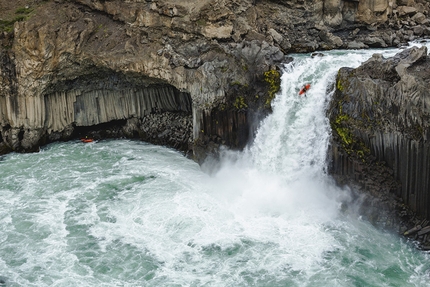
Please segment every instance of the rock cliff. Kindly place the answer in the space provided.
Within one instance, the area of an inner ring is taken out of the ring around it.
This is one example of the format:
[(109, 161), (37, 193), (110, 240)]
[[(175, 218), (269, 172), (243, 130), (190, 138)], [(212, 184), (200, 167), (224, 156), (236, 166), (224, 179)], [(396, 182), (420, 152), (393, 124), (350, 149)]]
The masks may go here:
[[(13, 37), (6, 33), (2, 49), (0, 112), (2, 151), (36, 151), (41, 144), (61, 139), (66, 140), (87, 133), (101, 137), (109, 135), (118, 136), (138, 137), (151, 142), (170, 145), (185, 151), (215, 140), (236, 147), (243, 146), (247, 140), (246, 135), (238, 139), (234, 133), (239, 129), (247, 130), (247, 107), (264, 106), (268, 100), (270, 85), (266, 80), (272, 78), (264, 73), (270, 71), (279, 77), (276, 65), (284, 61), (284, 55), (278, 48), (263, 41), (254, 40), (234, 42), (230, 40), (233, 26), (235, 13), (241, 13), (253, 4), (248, 3), (233, 14), (233, 6), (213, 10), (210, 3), (192, 1), (183, 5), (172, 4), (167, 1), (51, 1), (40, 3), (25, 21), (16, 21), (13, 28)], [(210, 118), (215, 108), (219, 118)]]
[(270, 102), (279, 88), (279, 65), (287, 61), (286, 54), (293, 52), (309, 52), (319, 49), (381, 47), (397, 45), (429, 34), (428, 2), (375, 0), (361, 1), (325, 0), (321, 1), (285, 0), (189, 0), (180, 2), (169, 0), (19, 0), (1, 2), (0, 101), (0, 153), (11, 151), (35, 151), (41, 145), (57, 140), (66, 140), (89, 134), (95, 137), (130, 137), (175, 147), (186, 152), (191, 151), (198, 161), (222, 144), (235, 148), (242, 148), (251, 138), (255, 122), (270, 111)]
[(363, 190), (369, 191), (374, 196), (363, 205), (363, 212), (375, 222), (384, 225), (399, 226), (403, 233), (416, 225), (415, 232), (408, 232), (422, 241), (426, 246), (430, 244), (425, 232), (420, 232), (428, 223), (430, 216), (430, 97), (428, 90), (430, 79), (430, 60), (427, 49), (424, 45), (420, 48), (415, 47), (405, 50), (390, 58), (385, 58), (377, 54), (356, 69), (342, 68), (338, 73), (335, 92), (329, 111), (329, 115), (334, 137), (332, 148), (332, 163), (331, 170), (339, 182), (354, 182)]
[[(138, 138), (152, 143), (170, 146), (187, 153), (200, 163), (209, 153), (215, 153), (221, 144), (240, 149), (252, 138), (253, 132), (260, 119), (270, 112), (270, 104), (280, 85), (280, 66), (288, 61), (288, 54), (334, 49), (400, 46), (406, 42), (430, 35), (429, 2), (420, 0), (185, 0), (18, 0), (0, 1), (0, 155), (12, 151), (25, 152), (38, 150), (41, 145), (60, 140), (68, 140), (88, 135), (97, 138), (119, 137)], [(427, 245), (428, 222), (430, 218), (429, 145), (429, 62), (426, 49), (411, 49), (389, 60), (376, 55), (359, 69), (341, 69), (337, 81), (337, 90), (330, 109), (330, 118), (334, 132), (331, 153), (332, 162), (331, 171), (340, 183), (356, 183), (359, 188), (370, 191), (373, 197), (363, 199), (363, 214), (376, 223), (388, 226), (398, 226)]]

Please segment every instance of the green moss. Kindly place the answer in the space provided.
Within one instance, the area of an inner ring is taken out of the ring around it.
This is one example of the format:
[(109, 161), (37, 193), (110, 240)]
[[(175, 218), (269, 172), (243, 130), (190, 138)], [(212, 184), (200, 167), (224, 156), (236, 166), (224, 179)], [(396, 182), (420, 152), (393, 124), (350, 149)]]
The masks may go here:
[(353, 142), (353, 138), (351, 133), (348, 128), (345, 127), (346, 123), (349, 119), (348, 115), (342, 112), (342, 105), (340, 105), (338, 116), (336, 118), (333, 126), (342, 141), (342, 143), (345, 149), (350, 146)]
[(416, 126), (418, 127), (416, 127), (419, 133), (422, 134), (424, 133), (424, 129), (419, 125)]
[(237, 97), (236, 98), (234, 104), (233, 104), (236, 109), (244, 109), (248, 107), (248, 106), (245, 102), (245, 100), (243, 96), (239, 96)]
[(359, 150), (363, 152), (363, 156), (365, 154), (370, 154), (370, 149), (362, 142), (359, 143), (361, 148), (361, 149)]
[(34, 9), (23, 7), (19, 8), (15, 11), (15, 14), (22, 14), (26, 15), (32, 12), (33, 10)]
[(349, 116), (342, 111), (342, 103), (338, 103), (339, 105), (339, 110), (337, 116), (334, 121), (332, 125), (333, 129), (336, 131), (340, 138), (342, 142), (343, 147), (348, 151), (349, 147), (353, 142), (353, 138), (351, 133), (347, 127), (346, 126), (347, 123), (349, 119)]
[(0, 20), (0, 31), (12, 32), (14, 27), (14, 23), (17, 22), (23, 21), (27, 19), (27, 17), (23, 15), (18, 15), (20, 16), (16, 16), (14, 19), (10, 20)]
[(9, 33), (13, 31), (14, 26), (15, 22), (18, 22), (27, 20), (30, 16), (29, 14), (34, 10), (30, 8), (21, 7), (16, 10), (15, 13), (17, 16), (10, 20), (0, 20), (0, 32), (7, 32)]
[(352, 120), (347, 113), (343, 113), (342, 109), (342, 105), (343, 104), (339, 103), (339, 108), (337, 116), (332, 123), (332, 128), (338, 135), (340, 139), (343, 149), (349, 154), (354, 154), (360, 158), (364, 163), (366, 155), (370, 154), (370, 149), (361, 141), (355, 137), (349, 127), (352, 123)]
[(342, 85), (340, 78), (337, 82), (337, 85), (336, 86), (339, 91), (343, 91), (344, 89)]
[(264, 73), (264, 78), (265, 82), (269, 84), (268, 97), (265, 104), (269, 106), (271, 102), (275, 96), (277, 92), (279, 92), (281, 83), (280, 74), (277, 70), (269, 70)]
[(353, 142), (353, 138), (351, 134), (351, 133), (348, 128), (347, 128), (336, 126), (335, 129), (338, 134), (340, 137), (342, 141), (342, 145), (343, 143), (344, 147), (346, 147), (350, 146)]
[(424, 134), (424, 130), (422, 126), (417, 123), (415, 123), (409, 130), (410, 135), (411, 135), (414, 140), (419, 141), (423, 139)]
[(228, 71), (229, 70), (228, 66), (224, 66), (220, 68), (221, 72), (224, 73)]
[(350, 118), (349, 117), (347, 114), (343, 114), (342, 113), (338, 114), (338, 115), (335, 121), (338, 125), (345, 121), (346, 121)]
[(344, 93), (348, 90), (351, 83), (350, 82), (351, 77), (354, 77), (355, 73), (354, 71), (350, 71), (347, 75), (341, 76), (341, 70), (339, 70), (336, 79), (336, 86), (337, 90)]
[(206, 26), (207, 23), (205, 19), (200, 19), (196, 21), (196, 24), (199, 26)]

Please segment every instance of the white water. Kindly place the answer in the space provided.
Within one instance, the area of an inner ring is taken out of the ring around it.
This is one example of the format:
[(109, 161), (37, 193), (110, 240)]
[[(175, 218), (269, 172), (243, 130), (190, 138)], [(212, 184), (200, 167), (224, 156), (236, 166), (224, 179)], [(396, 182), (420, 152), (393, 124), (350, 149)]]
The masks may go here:
[[(50, 145), (37, 154), (10, 154), (0, 159), (0, 277), (9, 286), (331, 286), (426, 286), (430, 264), (428, 255), (417, 251), (398, 236), (379, 231), (353, 214), (340, 213), (341, 200), (348, 200), (348, 191), (336, 188), (325, 172), (329, 127), (324, 112), (330, 96), (326, 89), (341, 66), (358, 66), (376, 51), (333, 51), (320, 58), (311, 58), (307, 55), (296, 56), (294, 63), (287, 66), (282, 79), (282, 90), (273, 103), (273, 113), (263, 121), (253, 144), (243, 153), (226, 152), (221, 167), (215, 174), (207, 175), (193, 162), (168, 149), (131, 141), (105, 141), (85, 145), (75, 142)], [(298, 90), (306, 81), (313, 85), (305, 97), (298, 97)], [(396, 51), (384, 51), (392, 55)]]

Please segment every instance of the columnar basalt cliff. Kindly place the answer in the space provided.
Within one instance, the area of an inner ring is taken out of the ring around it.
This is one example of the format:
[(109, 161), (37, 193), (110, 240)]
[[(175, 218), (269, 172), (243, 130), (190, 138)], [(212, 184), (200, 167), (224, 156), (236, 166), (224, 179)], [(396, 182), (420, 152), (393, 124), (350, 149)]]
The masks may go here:
[[(248, 118), (248, 107), (263, 107), (269, 99), (270, 83), (266, 82), (265, 72), (277, 69), (276, 65), (285, 61), (284, 54), (277, 48), (264, 41), (253, 40), (236, 42), (231, 40), (233, 20), (214, 25), (204, 22), (211, 18), (213, 22), (223, 21), (224, 17), (235, 17), (231, 6), (215, 13), (208, 3), (187, 3), (183, 6), (160, 2), (100, 1), (57, 1), (41, 4), (26, 21), (15, 22), (12, 36), (2, 48), (0, 112), (2, 151), (36, 151), (41, 144), (61, 139), (65, 140), (89, 133), (96, 137), (111, 136), (137, 137), (155, 143), (168, 145), (186, 151), (203, 147), (210, 142), (238, 147), (246, 143), (248, 135), (236, 136), (243, 130), (247, 130)], [(211, 112), (219, 115), (215, 122), (211, 117)], [(234, 105), (236, 98), (241, 99), (241, 105)], [(252, 7), (251, 3), (246, 3), (244, 9)]]
[(192, 151), (197, 161), (223, 144), (236, 148), (242, 148), (250, 139), (253, 123), (270, 111), (270, 101), (279, 88), (279, 65), (286, 61), (285, 55), (290, 52), (309, 52), (318, 49), (382, 47), (397, 45), (430, 34), (428, 17), (429, 2), (373, 0), (369, 1), (336, 1), (203, 0), (199, 1), (139, 0), (19, 0), (0, 3), (2, 18), (0, 22), (1, 35), (0, 98), (0, 153), (11, 151), (35, 151), (41, 145), (57, 140), (66, 140), (89, 134), (95, 137), (133, 137), (159, 144), (172, 146), (184, 151)]
[[(320, 50), (399, 46), (418, 38), (430, 36), (429, 2), (422, 0), (242, 0), (17, 0), (0, 2), (0, 153), (37, 151), (41, 145), (60, 140), (68, 140), (88, 135), (95, 138), (124, 137), (141, 139), (152, 143), (170, 146), (187, 153), (201, 163), (209, 153), (216, 153), (220, 145), (241, 149), (252, 137), (256, 123), (270, 111), (270, 105), (280, 86), (281, 65), (290, 59), (285, 55)], [(354, 183), (363, 190), (370, 191), (373, 196), (364, 200), (362, 213), (377, 224), (398, 226), (428, 245), (430, 211), (429, 152), (429, 62), (426, 49), (407, 50), (391, 59), (375, 56), (359, 69), (341, 69), (337, 81), (337, 90), (330, 109), (330, 118), (333, 129), (332, 162), (331, 170), (339, 183)]]
[(402, 52), (391, 58), (384, 59), (380, 54), (376, 54), (357, 69), (343, 68), (338, 72), (335, 95), (332, 100), (329, 112), (334, 135), (332, 147), (332, 163), (331, 170), (339, 182), (356, 183), (362, 190), (369, 191), (375, 196), (363, 205), (363, 212), (378, 224), (397, 226), (408, 235), (414, 236), (427, 246), (430, 242), (426, 235), (430, 228), (424, 229), (429, 224), (430, 216), (430, 95), (428, 90), (430, 79), (430, 60), (427, 49), (424, 45), (422, 48), (413, 47)]

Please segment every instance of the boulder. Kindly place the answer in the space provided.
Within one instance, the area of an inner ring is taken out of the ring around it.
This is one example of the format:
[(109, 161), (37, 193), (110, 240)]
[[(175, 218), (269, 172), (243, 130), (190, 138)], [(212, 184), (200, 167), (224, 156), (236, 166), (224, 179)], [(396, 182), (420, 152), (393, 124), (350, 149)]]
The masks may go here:
[(427, 18), (423, 13), (419, 12), (415, 14), (411, 19), (417, 23), (419, 24), (423, 24), (427, 22), (428, 20)]
[(322, 44), (320, 44), (321, 48), (329, 50), (332, 49), (340, 48), (343, 44), (343, 42), (341, 38), (337, 36), (335, 36), (331, 33), (325, 29), (319, 32), (319, 37), (321, 38)]
[(353, 42), (349, 42), (347, 46), (348, 49), (362, 49), (370, 47), (368, 46), (362, 42), (358, 41), (351, 41)]
[(416, 14), (417, 13), (417, 9), (415, 7), (405, 6), (400, 6), (397, 9), (400, 17), (401, 16), (412, 16)]

